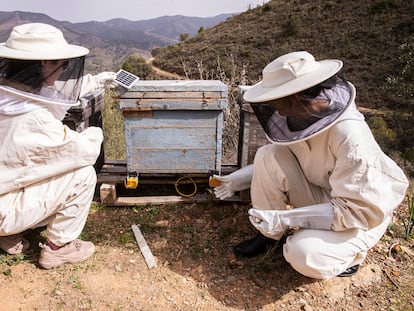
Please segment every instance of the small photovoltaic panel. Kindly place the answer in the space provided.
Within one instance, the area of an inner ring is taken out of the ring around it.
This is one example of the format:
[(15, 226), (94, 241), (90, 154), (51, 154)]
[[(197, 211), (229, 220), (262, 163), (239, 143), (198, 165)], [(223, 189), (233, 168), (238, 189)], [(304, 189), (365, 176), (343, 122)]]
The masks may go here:
[(115, 82), (124, 87), (128, 89), (130, 89), (133, 85), (135, 82), (139, 80), (139, 77), (125, 70), (121, 69), (116, 73), (116, 77)]

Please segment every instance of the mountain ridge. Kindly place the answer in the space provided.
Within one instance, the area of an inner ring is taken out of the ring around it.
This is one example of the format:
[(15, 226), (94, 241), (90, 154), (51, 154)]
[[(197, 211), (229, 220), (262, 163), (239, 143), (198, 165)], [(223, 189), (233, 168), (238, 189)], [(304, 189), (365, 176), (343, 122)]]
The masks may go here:
[(0, 11), (0, 42), (5, 42), (14, 26), (25, 23), (38, 22), (50, 24), (62, 30), (68, 42), (84, 46), (91, 50), (86, 60), (86, 71), (93, 73), (101, 71), (114, 71), (123, 61), (127, 57), (132, 54), (148, 57), (151, 50), (156, 47), (163, 47), (179, 42), (181, 34), (195, 35), (201, 28), (208, 28), (226, 19), (232, 14), (222, 14), (212, 17), (189, 17), (180, 15), (164, 16), (152, 19), (133, 21), (122, 18), (115, 18), (103, 22), (93, 21), (77, 23), (56, 20), (43, 13), (34, 13), (22, 11), (14, 11), (10, 12)]

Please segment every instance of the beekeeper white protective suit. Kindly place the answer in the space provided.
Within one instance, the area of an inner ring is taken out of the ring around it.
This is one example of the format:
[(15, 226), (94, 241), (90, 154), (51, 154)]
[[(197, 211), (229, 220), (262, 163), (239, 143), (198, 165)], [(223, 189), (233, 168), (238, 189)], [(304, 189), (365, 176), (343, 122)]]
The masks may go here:
[(54, 252), (47, 246), (43, 248), (39, 261), (44, 268), (50, 268), (66, 262), (78, 262), (87, 258), (94, 252), (93, 244), (89, 242), (79, 242), (69, 244), (78, 238), (85, 224), (95, 189), (96, 173), (93, 166), (99, 154), (103, 138), (102, 130), (97, 127), (90, 127), (79, 133), (64, 125), (62, 121), (68, 108), (77, 105), (81, 89), (85, 92), (94, 91), (101, 81), (97, 78), (88, 77), (87, 84), (82, 84), (84, 58), (89, 49), (67, 43), (59, 30), (52, 26), (38, 23), (15, 26), (7, 42), (0, 44), (0, 221), (0, 248), (12, 254), (19, 253), (28, 248), (27, 241), (19, 234), (30, 228), (47, 225), (48, 240), (58, 249), (64, 245), (69, 245), (59, 254)]
[[(293, 52), (276, 59), (263, 70), (263, 80), (244, 93), (244, 99), (251, 104), (269, 139), (273, 143), (258, 149), (252, 167), (244, 168), (245, 174), (240, 174), (234, 181), (231, 175), (222, 177), (224, 181), (221, 188), (232, 188), (230, 192), (243, 189), (234, 189), (234, 185), (244, 185), (251, 177), (251, 196), (253, 208), (249, 210), (249, 221), (265, 236), (278, 241), (289, 228), (300, 228), (287, 239), (283, 249), (285, 258), (295, 270), (306, 276), (319, 279), (328, 279), (358, 265), (364, 260), (368, 250), (376, 244), (385, 232), (390, 222), (394, 210), (404, 198), (408, 182), (402, 170), (387, 156), (381, 151), (365, 121), (354, 105), (355, 89), (349, 82), (340, 81), (326, 87), (321, 82), (337, 74), (343, 63), (338, 60), (315, 61), (312, 55), (306, 52)], [(294, 114), (286, 110), (296, 103), (300, 109), (310, 117), (306, 119), (292, 118)], [(312, 102), (329, 103), (321, 112), (311, 112)], [(223, 189), (218, 189), (218, 194), (223, 193)]]
[(49, 239), (59, 244), (64, 244), (77, 238), (85, 223), (95, 188), (96, 176), (93, 166), (99, 154), (103, 138), (102, 129), (95, 127), (89, 127), (83, 133), (78, 133), (68, 128), (48, 110), (46, 104), (44, 109), (41, 102), (31, 103), (38, 108), (26, 113), (17, 109), (12, 112), (1, 110), (5, 106), (10, 107), (9, 103), (25, 101), (30, 106), (30, 100), (0, 90), (0, 137), (1, 141), (0, 156), (0, 220), (0, 236), (16, 234), (50, 220), (49, 227)]

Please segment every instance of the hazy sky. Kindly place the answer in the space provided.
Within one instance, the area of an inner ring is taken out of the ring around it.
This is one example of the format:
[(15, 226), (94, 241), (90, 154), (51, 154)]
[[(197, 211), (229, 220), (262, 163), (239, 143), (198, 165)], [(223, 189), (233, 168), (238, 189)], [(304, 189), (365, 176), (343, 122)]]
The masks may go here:
[(114, 18), (125, 18), (133, 21), (149, 19), (166, 15), (179, 15), (205, 17), (210, 17), (225, 13), (239, 13), (247, 10), (249, 7), (254, 8), (269, 1), (270, 0), (7, 0), (2, 0), (0, 11), (25, 11), (39, 13), (44, 13), (57, 20), (74, 22), (91, 21), (105, 21)]

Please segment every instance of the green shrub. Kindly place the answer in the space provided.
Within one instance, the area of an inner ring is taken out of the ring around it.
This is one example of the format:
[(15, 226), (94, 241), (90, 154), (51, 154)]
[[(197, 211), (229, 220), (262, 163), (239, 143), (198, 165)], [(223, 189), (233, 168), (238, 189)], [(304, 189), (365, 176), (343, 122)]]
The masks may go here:
[(299, 34), (301, 26), (301, 21), (298, 15), (291, 15), (288, 20), (288, 21), (285, 25), (285, 31), (286, 35), (290, 36), (297, 35)]
[(130, 55), (130, 56), (126, 58), (126, 59), (122, 65), (122, 69), (123, 69), (132, 73), (138, 76), (142, 79), (145, 79), (152, 74), (152, 66), (146, 62), (146, 60), (142, 57), (135, 55)]
[(188, 39), (190, 35), (187, 33), (181, 33), (180, 36), (180, 41), (182, 42)]
[(388, 128), (386, 123), (384, 119), (380, 116), (372, 116), (368, 121), (368, 122), (373, 133), (379, 145), (380, 145), (384, 152), (389, 153), (391, 150), (391, 148), (395, 141), (396, 135), (394, 131), (392, 129)]

